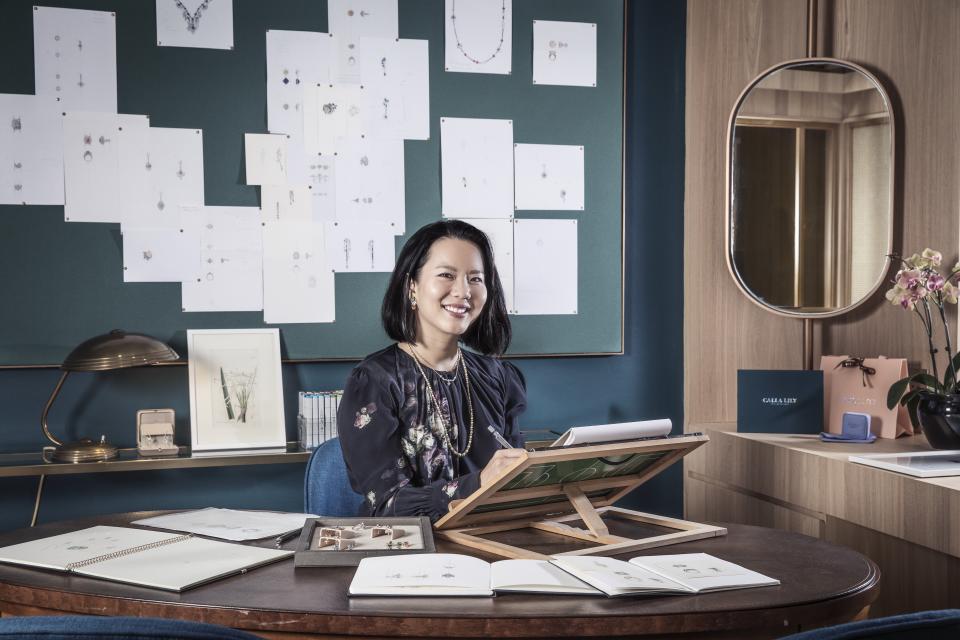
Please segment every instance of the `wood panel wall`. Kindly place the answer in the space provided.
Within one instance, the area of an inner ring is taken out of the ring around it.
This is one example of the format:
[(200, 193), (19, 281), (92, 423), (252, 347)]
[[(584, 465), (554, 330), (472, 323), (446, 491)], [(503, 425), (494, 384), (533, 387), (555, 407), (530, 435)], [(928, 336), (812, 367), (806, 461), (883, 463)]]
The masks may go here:
[[(802, 321), (770, 314), (747, 299), (736, 287), (725, 264), (724, 227), (725, 134), (730, 110), (741, 90), (758, 74), (775, 63), (805, 56), (807, 0), (687, 0), (686, 94), (684, 382), (685, 424), (736, 421), (736, 370), (742, 368), (790, 369), (802, 367)], [(859, 63), (878, 76), (893, 100), (897, 123), (894, 251), (910, 253), (928, 246), (940, 249), (951, 266), (957, 261), (960, 212), (960, 76), (955, 72), (960, 59), (960, 4), (954, 0), (821, 0), (820, 54)], [(868, 302), (845, 316), (816, 322), (814, 363), (822, 353), (908, 357), (913, 366), (927, 366), (925, 342), (916, 319), (886, 303), (883, 286)]]

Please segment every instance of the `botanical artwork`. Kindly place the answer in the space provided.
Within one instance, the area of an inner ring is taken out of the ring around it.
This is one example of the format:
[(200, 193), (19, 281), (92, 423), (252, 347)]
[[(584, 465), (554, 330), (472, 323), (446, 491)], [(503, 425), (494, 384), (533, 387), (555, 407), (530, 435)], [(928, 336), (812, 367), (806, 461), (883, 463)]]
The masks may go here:
[(214, 403), (215, 419), (216, 424), (229, 423), (239, 425), (244, 425), (257, 420), (256, 410), (257, 352), (253, 350), (237, 350), (222, 353), (221, 362), (212, 381), (211, 397), (221, 398), (221, 403)]

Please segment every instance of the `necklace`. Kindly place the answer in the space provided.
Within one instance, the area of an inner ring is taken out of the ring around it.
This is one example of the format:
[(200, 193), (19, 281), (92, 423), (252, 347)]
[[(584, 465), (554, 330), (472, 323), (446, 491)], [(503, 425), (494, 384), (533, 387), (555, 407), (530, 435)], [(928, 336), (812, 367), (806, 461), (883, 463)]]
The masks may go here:
[(213, 0), (203, 0), (194, 13), (191, 13), (181, 0), (174, 0), (177, 8), (181, 9), (183, 17), (187, 24), (187, 31), (194, 32), (197, 30), (199, 21), (202, 13)]
[(474, 415), (472, 407), (471, 388), (468, 371), (459, 348), (457, 355), (458, 361), (463, 370), (466, 387), (466, 394), (469, 420), (468, 433), (468, 441), (462, 452), (455, 449), (451, 441), (450, 431), (452, 431), (452, 417), (449, 424), (444, 419), (442, 411), (432, 386), (415, 351), (411, 348), (411, 354), (418, 369), (425, 382), (436, 412), (441, 422), (441, 435), (449, 451), (459, 458), (465, 457), (471, 448), (474, 432)]
[[(450, 377), (445, 376), (444, 373), (432, 367), (430, 367), (433, 372), (438, 378), (449, 386), (458, 380), (459, 370), (458, 368), (461, 361), (461, 352), (459, 348), (455, 357), (453, 369), (453, 375)], [(415, 353), (415, 359), (419, 362), (426, 362), (426, 359), (422, 358), (419, 353), (415, 351), (411, 344), (411, 351)], [(371, 256), (373, 251), (371, 246)]]
[(490, 61), (499, 54), (503, 46), (505, 33), (506, 15), (506, 0), (501, 0), (501, 20), (499, 41), (497, 47), (490, 56), (482, 60), (476, 59), (467, 53), (459, 37), (456, 20), (456, 0), (452, 0), (451, 13), (451, 21), (454, 35), (458, 49), (464, 57), (475, 64), (484, 64)]

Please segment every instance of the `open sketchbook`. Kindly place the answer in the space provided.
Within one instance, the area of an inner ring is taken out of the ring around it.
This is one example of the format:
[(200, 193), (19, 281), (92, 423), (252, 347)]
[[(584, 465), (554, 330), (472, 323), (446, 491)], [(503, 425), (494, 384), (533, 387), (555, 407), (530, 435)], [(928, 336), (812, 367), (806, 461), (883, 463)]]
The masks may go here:
[(550, 445), (551, 447), (568, 446), (576, 444), (581, 444), (611, 442), (651, 437), (660, 437), (668, 435), (673, 427), (670, 419), (665, 418), (652, 420), (573, 427), (569, 429)]
[(0, 548), (0, 562), (69, 572), (84, 576), (178, 592), (289, 557), (293, 552), (234, 544), (163, 532), (111, 526), (96, 526), (90, 528)]
[(612, 596), (669, 593), (684, 594), (772, 585), (778, 585), (779, 581), (706, 554), (688, 554), (639, 557), (627, 562), (613, 559), (581, 556), (563, 556), (549, 560), (503, 560), (491, 563), (468, 556), (456, 554), (419, 554), (417, 555), (371, 557), (362, 559), (349, 589), (350, 595), (433, 596), (489, 596), (496, 592), (517, 592)]

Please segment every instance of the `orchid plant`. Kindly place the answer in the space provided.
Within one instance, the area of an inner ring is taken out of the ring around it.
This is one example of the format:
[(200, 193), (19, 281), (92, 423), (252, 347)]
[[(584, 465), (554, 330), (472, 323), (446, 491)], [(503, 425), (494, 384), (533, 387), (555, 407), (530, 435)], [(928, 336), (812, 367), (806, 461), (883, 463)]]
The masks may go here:
[[(898, 403), (907, 406), (912, 423), (917, 427), (916, 408), (924, 392), (943, 396), (960, 393), (957, 372), (960, 367), (960, 353), (954, 354), (946, 314), (946, 305), (958, 303), (958, 288), (956, 283), (960, 278), (960, 261), (947, 275), (941, 274), (942, 253), (927, 248), (920, 254), (915, 254), (905, 259), (899, 256), (890, 256), (900, 261), (901, 267), (894, 280), (894, 286), (886, 292), (886, 298), (892, 303), (915, 313), (921, 322), (928, 341), (932, 374), (925, 372), (915, 374), (897, 381), (890, 388), (887, 400), (888, 408), (893, 409)], [(941, 381), (938, 365), (935, 333), (942, 326), (947, 356), (946, 367)]]

